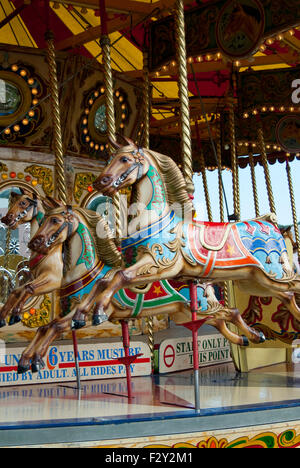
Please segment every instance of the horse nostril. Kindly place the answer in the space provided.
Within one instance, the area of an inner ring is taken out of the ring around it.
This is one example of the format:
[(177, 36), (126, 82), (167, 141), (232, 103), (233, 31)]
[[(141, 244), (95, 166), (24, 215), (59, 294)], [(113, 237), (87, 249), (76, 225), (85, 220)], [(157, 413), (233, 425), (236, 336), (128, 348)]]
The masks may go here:
[(10, 223), (13, 219), (14, 218), (12, 214), (7, 214), (7, 215), (1, 218), (1, 221), (2, 223), (7, 225), (10, 224)]
[(44, 241), (44, 237), (42, 236), (40, 236), (36, 238), (31, 240), (28, 245), (29, 249), (34, 250), (40, 247)]

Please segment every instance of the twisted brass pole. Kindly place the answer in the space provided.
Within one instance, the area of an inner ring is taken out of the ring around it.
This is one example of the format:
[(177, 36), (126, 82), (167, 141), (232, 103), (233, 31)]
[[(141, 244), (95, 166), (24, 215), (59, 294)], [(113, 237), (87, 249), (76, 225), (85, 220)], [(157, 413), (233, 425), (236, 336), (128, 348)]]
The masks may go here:
[(57, 73), (56, 56), (54, 42), (54, 35), (52, 31), (48, 30), (45, 35), (45, 39), (47, 43), (47, 58), (49, 74), (49, 83), (51, 98), (51, 103), (53, 126), (53, 139), (55, 159), (56, 178), (55, 176), (56, 184), (56, 194), (61, 201), (65, 204), (67, 204), (67, 192), (65, 178), (65, 172), (61, 125), (60, 114), (59, 91)]
[(220, 169), (218, 172), (218, 178), (219, 198), (220, 219), (220, 223), (225, 221), (224, 210), (223, 190), (222, 179), (222, 155), (221, 134), (220, 127), (218, 124), (217, 129), (217, 142), (216, 146), (218, 162), (218, 165)]
[(175, 29), (176, 45), (178, 69), (178, 87), (180, 103), (181, 133), (182, 137), (181, 139), (182, 149), (183, 169), (188, 193), (192, 195), (194, 192), (193, 174), (192, 159), (192, 147), (190, 123), (190, 117), (187, 70), (186, 65), (187, 57), (186, 52), (185, 31), (184, 8), (184, 4), (183, 0), (176, 0), (175, 5), (175, 12), (174, 16), (175, 20)]
[(209, 193), (207, 179), (206, 171), (205, 162), (203, 151), (201, 148), (199, 158), (201, 174), (202, 174), (202, 179), (205, 197), (206, 203), (207, 212), (209, 221), (212, 222), (213, 219)]
[(286, 169), (288, 182), (289, 190), (291, 205), (293, 221), (295, 236), (299, 261), (300, 261), (300, 239), (299, 228), (298, 223), (296, 206), (294, 194), (293, 183), (292, 179), (291, 170), (288, 159), (286, 159)]
[[(112, 74), (111, 59), (111, 48), (110, 46), (111, 44), (109, 36), (107, 34), (103, 34), (100, 39), (100, 43), (102, 50), (102, 54), (104, 70), (105, 99), (106, 106), (106, 112), (107, 134), (110, 139), (115, 140), (116, 136), (115, 115), (113, 78)], [(116, 237), (119, 242), (121, 238), (121, 221), (120, 198), (120, 194), (116, 193), (113, 198), (113, 202), (115, 213)], [(110, 152), (114, 151), (110, 145)]]
[(258, 194), (256, 181), (255, 170), (253, 154), (252, 152), (249, 152), (249, 161), (251, 173), (252, 189), (254, 201), (255, 213), (256, 217), (260, 216), (259, 207)]
[(267, 155), (265, 145), (262, 124), (260, 120), (258, 123), (258, 138), (261, 156), (261, 158), (263, 166), (265, 179), (267, 190), (268, 197), (270, 210), (272, 213), (276, 214), (275, 204), (274, 199), (271, 181), (269, 169), (268, 164)]
[[(143, 53), (143, 76), (144, 80), (143, 95), (143, 132), (143, 141), (144, 147), (149, 149), (150, 141), (150, 94), (149, 96), (150, 88), (149, 74), (148, 63), (148, 54), (145, 50)], [(155, 347), (154, 338), (154, 323), (153, 316), (149, 316), (146, 320), (148, 328), (148, 339), (151, 356), (152, 370), (154, 367), (154, 345)]]
[(238, 221), (240, 218), (240, 200), (238, 180), (238, 169), (236, 149), (235, 125), (234, 106), (234, 101), (232, 97), (229, 100), (229, 119), (230, 139), (231, 155), (232, 177), (233, 193), (234, 213)]
[(143, 53), (143, 81), (144, 85), (143, 90), (143, 133), (144, 131), (143, 138), (143, 144), (145, 148), (150, 148), (150, 108), (151, 104), (150, 99), (150, 82), (149, 78), (148, 57), (148, 52), (144, 50)]
[[(11, 229), (6, 228), (6, 238), (5, 253), (3, 266), (7, 271), (9, 268), (9, 262), (11, 235)], [(3, 302), (4, 304), (7, 300), (9, 295), (9, 275), (7, 275), (7, 280), (3, 289)]]

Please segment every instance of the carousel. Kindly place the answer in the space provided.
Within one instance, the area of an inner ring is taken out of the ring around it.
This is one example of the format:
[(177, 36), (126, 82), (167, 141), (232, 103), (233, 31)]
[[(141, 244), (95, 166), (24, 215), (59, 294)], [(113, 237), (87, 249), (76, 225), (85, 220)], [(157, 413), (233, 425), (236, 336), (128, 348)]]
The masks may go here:
[[(298, 0), (11, 0), (1, 0), (0, 11), (0, 447), (170, 448), (292, 448), (300, 446), (300, 266), (300, 245), (297, 177), (300, 154), (300, 5)], [(175, 461), (190, 462), (187, 454)]]

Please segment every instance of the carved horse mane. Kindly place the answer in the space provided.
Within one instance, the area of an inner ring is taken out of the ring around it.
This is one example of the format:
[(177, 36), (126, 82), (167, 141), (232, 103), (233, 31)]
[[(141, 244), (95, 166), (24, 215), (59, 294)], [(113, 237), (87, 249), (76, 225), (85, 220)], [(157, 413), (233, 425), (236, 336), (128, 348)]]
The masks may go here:
[[(167, 196), (169, 205), (177, 203), (184, 209), (185, 214), (188, 214), (194, 211), (194, 207), (192, 201), (189, 196), (187, 191), (186, 182), (182, 173), (175, 162), (170, 157), (145, 148), (141, 148), (146, 155), (149, 154), (156, 164), (165, 185), (167, 192)], [(115, 142), (112, 142), (117, 150), (114, 156), (120, 153), (131, 153), (139, 149), (135, 144), (135, 143), (128, 138), (122, 137), (128, 142), (127, 146), (121, 146)]]
[[(80, 207), (73, 208), (75, 213), (78, 212), (84, 219), (87, 225), (95, 242), (95, 244), (99, 258), (101, 258), (103, 262), (110, 266), (116, 267), (121, 265), (122, 257), (120, 252), (117, 247), (112, 233), (107, 222), (99, 214), (87, 209), (84, 209)], [(47, 216), (51, 215), (60, 214), (64, 211), (65, 207), (60, 207), (52, 210), (47, 211)], [(98, 228), (101, 233), (105, 233), (105, 236), (99, 236), (97, 233)]]
[(171, 206), (174, 203), (178, 203), (186, 209), (186, 213), (192, 212), (194, 208), (192, 201), (189, 196), (187, 191), (186, 182), (182, 173), (175, 162), (169, 157), (159, 153), (153, 151), (147, 150), (147, 151), (154, 159), (157, 163), (161, 175), (166, 186), (167, 190), (168, 201)]

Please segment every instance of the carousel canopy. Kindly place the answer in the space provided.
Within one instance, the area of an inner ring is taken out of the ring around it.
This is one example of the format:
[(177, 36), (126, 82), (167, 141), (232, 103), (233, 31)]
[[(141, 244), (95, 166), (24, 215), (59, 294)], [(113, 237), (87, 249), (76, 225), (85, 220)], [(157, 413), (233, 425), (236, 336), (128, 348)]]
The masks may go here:
[[(277, 83), (283, 81), (278, 72), (295, 69), (296, 74), (291, 78), (296, 79), (300, 58), (300, 8), (296, 0), (288, 2), (284, 0), (271, 3), (267, 0), (202, 0), (195, 1), (185, 0), (188, 83), (192, 137), (197, 149), (200, 141), (207, 142), (206, 166), (212, 168), (215, 164), (210, 149), (210, 136), (216, 137), (216, 122), (221, 122), (221, 133), (224, 151), (224, 165), (230, 166), (230, 157), (226, 155), (226, 145), (229, 139), (227, 125), (228, 98), (233, 96), (236, 116), (238, 156), (247, 156), (249, 145), (256, 144), (256, 137), (251, 134), (249, 121), (245, 124), (245, 118), (261, 112), (267, 126), (275, 111), (281, 117), (289, 110), (296, 111), (290, 97), (281, 100), (272, 97), (278, 92)], [(147, 51), (152, 92), (151, 107), (151, 131), (152, 146), (159, 147), (168, 153), (167, 146), (179, 140), (179, 115), (177, 53), (173, 18), (174, 0), (106, 0), (107, 27), (111, 42), (111, 56), (114, 73), (131, 83), (140, 83), (143, 79), (143, 51)], [(0, 42), (23, 47), (46, 48), (45, 31), (50, 28), (54, 32), (56, 50), (92, 58), (102, 64), (102, 53), (100, 44), (101, 26), (99, 0), (59, 0), (55, 1), (33, 0), (2, 0), (0, 7)], [(282, 148), (273, 134), (266, 136), (270, 159), (278, 160), (282, 156)], [(255, 93), (248, 84), (254, 80), (262, 84), (256, 106), (251, 107), (249, 103)], [(247, 158), (241, 158), (240, 165), (247, 164)], [(284, 86), (290, 90), (291, 86), (289, 82)]]

